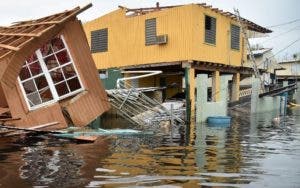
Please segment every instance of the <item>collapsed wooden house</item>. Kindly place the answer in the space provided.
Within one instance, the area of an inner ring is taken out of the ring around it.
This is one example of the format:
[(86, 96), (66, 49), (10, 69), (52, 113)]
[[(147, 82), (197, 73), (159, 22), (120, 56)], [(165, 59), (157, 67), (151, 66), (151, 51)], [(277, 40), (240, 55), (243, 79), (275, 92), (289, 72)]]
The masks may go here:
[(57, 122), (56, 126), (51, 126), (51, 129), (58, 129), (67, 127), (68, 125), (81, 126), (85, 126), (110, 108), (105, 91), (103, 88), (99, 79), (96, 67), (92, 58), (86, 37), (80, 21), (75, 17), (92, 5), (90, 4), (82, 8), (78, 7), (74, 9), (42, 18), (34, 20), (18, 22), (8, 27), (0, 27), (0, 104), (1, 122), (19, 127), (32, 127), (33, 125), (46, 124), (52, 122)]

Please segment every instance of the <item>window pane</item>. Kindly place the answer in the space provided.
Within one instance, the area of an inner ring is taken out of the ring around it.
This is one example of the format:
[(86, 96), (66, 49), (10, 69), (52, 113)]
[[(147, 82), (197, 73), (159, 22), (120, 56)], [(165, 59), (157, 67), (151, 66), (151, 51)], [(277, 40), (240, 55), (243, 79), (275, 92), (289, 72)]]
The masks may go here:
[(50, 72), (51, 77), (54, 83), (57, 83), (64, 80), (64, 79), (61, 68), (57, 68), (59, 69), (56, 69)]
[(30, 63), (36, 61), (37, 61), (37, 57), (35, 53), (33, 54), (29, 57), (27, 58), (27, 62)]
[(45, 88), (39, 91), (39, 92), (41, 99), (43, 103), (46, 102), (51, 101), (53, 98), (52, 94), (49, 88)]
[(44, 59), (46, 65), (48, 69), (49, 70), (50, 70), (58, 66), (59, 66), (59, 65), (54, 55), (52, 55)]
[(65, 66), (62, 68), (63, 70), (64, 75), (66, 79), (72, 77), (76, 75), (75, 69), (74, 68), (72, 64)]
[(80, 83), (77, 77), (74, 78), (67, 81), (69, 86), (70, 90), (73, 91), (80, 89), (81, 87)]
[(52, 47), (51, 49), (51, 44), (49, 43), (44, 45), (40, 48), (40, 49), (43, 56), (43, 57), (48, 55), (53, 54)]
[(30, 73), (27, 67), (28, 66), (26, 66), (22, 68), (20, 73), (19, 76), (21, 80), (23, 80), (27, 79), (31, 77)]
[(43, 75), (41, 76), (40, 76), (36, 78), (35, 77), (35, 82), (38, 89), (39, 90), (43, 88), (48, 87), (48, 83), (44, 75)]
[(65, 64), (69, 62), (70, 62), (70, 60), (69, 56), (67, 52), (67, 50), (64, 50), (56, 54), (56, 56), (60, 64), (61, 65)]
[(37, 92), (32, 93), (27, 95), (28, 101), (31, 107), (35, 105), (37, 105), (42, 103), (39, 97), (39, 93)]
[(56, 90), (59, 96), (62, 96), (69, 93), (69, 92), (66, 82), (62, 82), (62, 83), (55, 85)]
[(59, 37), (57, 37), (51, 40), (52, 47), (55, 52), (60, 50), (64, 48), (65, 48), (64, 44), (61, 38)]
[(29, 66), (32, 76), (38, 75), (38, 74), (42, 73), (42, 72), (39, 62), (35, 62), (37, 63), (30, 64)]
[(36, 88), (33, 80), (29, 80), (23, 83), (22, 84), (26, 94), (27, 94), (37, 91), (37, 89)]

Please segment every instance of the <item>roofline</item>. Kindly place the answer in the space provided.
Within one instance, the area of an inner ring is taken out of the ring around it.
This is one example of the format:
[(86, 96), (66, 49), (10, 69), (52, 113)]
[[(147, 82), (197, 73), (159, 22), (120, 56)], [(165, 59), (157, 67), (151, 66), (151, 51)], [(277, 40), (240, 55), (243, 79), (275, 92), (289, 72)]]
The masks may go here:
[[(11, 88), (15, 87), (15, 83), (26, 58), (29, 55), (36, 49), (52, 37), (58, 34), (60, 30), (62, 30), (65, 24), (75, 18), (79, 14), (92, 6), (91, 3), (81, 8), (77, 7), (69, 11), (65, 11), (57, 14), (53, 14), (57, 17), (51, 15), (43, 18), (29, 21), (23, 21), (2, 30), (0, 34), (2, 41), (0, 41), (0, 48), (4, 49), (4, 54), (0, 57), (0, 61), (6, 61), (8, 65), (0, 74), (0, 79), (1, 83)], [(6, 39), (14, 36), (15, 40), (21, 40), (22, 38), (22, 43), (15, 45), (14, 46), (12, 41), (10, 44), (6, 44), (5, 41)], [(26, 32), (23, 32), (24, 28), (27, 28)], [(44, 22), (44, 18), (47, 20)], [(35, 30), (38, 28), (39, 30)], [(31, 30), (27, 29), (30, 28)]]
[[(177, 5), (165, 6), (159, 6), (158, 2), (156, 7), (132, 8), (128, 8), (123, 6), (118, 6), (119, 8), (127, 10), (126, 11), (126, 13), (131, 12), (135, 13), (138, 15), (140, 15), (155, 11), (159, 11), (165, 9), (173, 8), (183, 6), (190, 5), (188, 4)], [(248, 30), (250, 30), (262, 33), (270, 33), (273, 31), (265, 27), (263, 27), (251, 21), (241, 17), (241, 21), (246, 25)], [(200, 6), (204, 8), (208, 8), (213, 11), (222, 15), (228, 17), (233, 20), (238, 21), (238, 17), (234, 14), (230, 12), (226, 11), (226, 12), (221, 9), (215, 8), (210, 5), (208, 5), (205, 3), (198, 3), (196, 4), (192, 3), (192, 4)]]
[(291, 60), (279, 62), (277, 63), (282, 64), (295, 63), (297, 62), (300, 63), (300, 59), (296, 59), (298, 60)]

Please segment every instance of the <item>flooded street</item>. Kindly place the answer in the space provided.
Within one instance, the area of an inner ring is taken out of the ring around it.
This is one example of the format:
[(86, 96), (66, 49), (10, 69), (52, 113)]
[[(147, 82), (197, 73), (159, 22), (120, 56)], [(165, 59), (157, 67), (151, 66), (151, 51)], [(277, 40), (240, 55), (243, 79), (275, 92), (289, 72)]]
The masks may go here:
[(267, 113), (254, 116), (241, 115), (234, 118), (230, 126), (212, 127), (204, 124), (192, 126), (189, 134), (183, 138), (176, 134), (174, 139), (170, 139), (168, 135), (145, 134), (136, 136), (125, 135), (104, 137), (94, 144), (77, 144), (62, 140), (50, 139), (46, 137), (38, 138), (24, 138), (17, 140), (0, 140), (0, 187), (129, 187), (300, 187), (300, 109), (295, 108), (288, 111), (288, 116), (282, 125), (273, 126), (271, 122), (276, 113)]

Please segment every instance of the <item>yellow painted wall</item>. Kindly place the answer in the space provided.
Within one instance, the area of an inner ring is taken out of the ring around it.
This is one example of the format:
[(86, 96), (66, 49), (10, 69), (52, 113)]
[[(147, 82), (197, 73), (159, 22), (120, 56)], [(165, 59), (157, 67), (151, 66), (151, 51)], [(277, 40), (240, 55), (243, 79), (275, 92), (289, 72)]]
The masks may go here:
[[(89, 42), (90, 44), (91, 31), (104, 28), (108, 28), (108, 52), (93, 53), (93, 57), (97, 65), (97, 69), (104, 69), (114, 67), (121, 67), (133, 65), (167, 62), (193, 60), (235, 65), (238, 66), (241, 64), (242, 54), (242, 47), (241, 45), (239, 51), (230, 49), (230, 23), (238, 24), (231, 19), (213, 11), (207, 8), (204, 8), (194, 4), (190, 4), (184, 6), (172, 8), (154, 12), (139, 16), (130, 17), (125, 15), (125, 9), (119, 9), (101, 17), (86, 23), (84, 27)], [(156, 18), (157, 26), (157, 35), (168, 34), (168, 43), (164, 45), (155, 45), (145, 46), (145, 19)], [(215, 17), (217, 21), (216, 45), (204, 44), (204, 21), (205, 15)], [(242, 45), (242, 38), (240, 43)]]
[[(176, 94), (182, 92), (182, 76), (175, 75), (171, 75), (164, 78), (166, 78), (166, 84), (167, 86), (175, 83), (177, 84), (177, 87), (170, 88), (170, 87), (166, 89), (166, 98), (168, 98), (172, 97)], [(157, 75), (157, 76), (143, 78), (139, 79), (139, 87), (160, 87), (160, 81), (161, 75)]]

